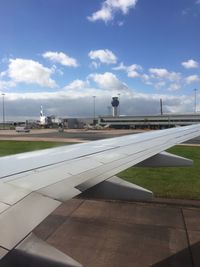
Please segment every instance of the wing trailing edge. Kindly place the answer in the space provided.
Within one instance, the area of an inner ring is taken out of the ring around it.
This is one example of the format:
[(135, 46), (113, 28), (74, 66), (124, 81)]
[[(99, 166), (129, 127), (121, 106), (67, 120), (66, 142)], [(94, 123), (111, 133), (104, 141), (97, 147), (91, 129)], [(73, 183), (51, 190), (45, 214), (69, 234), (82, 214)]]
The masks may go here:
[[(89, 186), (89, 184), (85, 184), (89, 189), (88, 189), (81, 194), (82, 197), (91, 198), (111, 200), (124, 200), (128, 201), (141, 200), (151, 200), (154, 194), (150, 191), (137, 185), (131, 183), (123, 180), (116, 176), (114, 176), (96, 185), (91, 188)], [(84, 185), (82, 183), (82, 189)]]
[(141, 162), (134, 166), (135, 167), (182, 167), (191, 166), (193, 165), (193, 161), (189, 159), (179, 156), (166, 152), (161, 152)]

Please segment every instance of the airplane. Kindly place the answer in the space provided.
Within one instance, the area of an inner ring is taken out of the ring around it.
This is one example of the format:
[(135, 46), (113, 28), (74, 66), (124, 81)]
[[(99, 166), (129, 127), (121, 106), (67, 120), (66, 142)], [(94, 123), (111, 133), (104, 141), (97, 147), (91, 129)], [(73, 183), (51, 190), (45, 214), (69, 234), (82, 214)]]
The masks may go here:
[(48, 119), (44, 114), (43, 110), (43, 106), (41, 104), (40, 115), (40, 120), (39, 124), (42, 126), (47, 126), (48, 124)]
[(132, 200), (143, 200), (153, 198), (153, 192), (122, 180), (114, 175), (132, 166), (148, 167), (175, 166), (192, 166), (191, 160), (168, 153), (163, 151), (175, 145), (196, 137), (200, 135), (200, 124), (194, 125), (155, 131), (118, 137), (86, 143), (54, 148), (8, 156), (0, 158), (0, 253), (0, 266), (57, 266), (82, 267), (80, 263), (37, 238), (32, 232), (37, 225), (38, 225), (63, 202), (83, 193), (100, 198), (109, 199)]

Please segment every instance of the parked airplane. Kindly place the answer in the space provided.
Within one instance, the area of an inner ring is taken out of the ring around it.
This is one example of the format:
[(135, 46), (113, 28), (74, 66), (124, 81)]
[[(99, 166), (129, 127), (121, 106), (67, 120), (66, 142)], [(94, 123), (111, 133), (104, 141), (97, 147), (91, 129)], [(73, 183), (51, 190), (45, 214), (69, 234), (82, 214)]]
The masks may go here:
[(48, 124), (48, 119), (45, 115), (44, 117), (43, 108), (41, 104), (40, 115), (40, 124), (41, 126), (45, 126), (45, 128)]
[(38, 266), (38, 261), (45, 263), (49, 262), (49, 266), (82, 266), (78, 262), (41, 241), (32, 234), (32, 230), (40, 223), (55, 209), (64, 201), (66, 201), (84, 192), (99, 197), (117, 199), (144, 199), (151, 198), (153, 193), (150, 191), (122, 180), (114, 175), (134, 165), (141, 166), (184, 166), (193, 164), (190, 160), (167, 153), (163, 151), (175, 145), (200, 135), (200, 124), (196, 125), (169, 129), (114, 138), (87, 143), (61, 147), (26, 153), (19, 154), (0, 158), (0, 258), (3, 265), (15, 262), (17, 266), (24, 266), (19, 261), (22, 259), (27, 258), (29, 262), (25, 266)]

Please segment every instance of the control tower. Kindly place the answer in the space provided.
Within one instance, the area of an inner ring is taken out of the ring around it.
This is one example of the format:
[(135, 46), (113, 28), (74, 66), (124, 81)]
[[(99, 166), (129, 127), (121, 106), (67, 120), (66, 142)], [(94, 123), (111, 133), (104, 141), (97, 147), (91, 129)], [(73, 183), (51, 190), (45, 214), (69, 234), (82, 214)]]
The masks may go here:
[(118, 97), (112, 97), (111, 106), (112, 104), (113, 110), (113, 117), (116, 117), (118, 114), (118, 110), (119, 102)]

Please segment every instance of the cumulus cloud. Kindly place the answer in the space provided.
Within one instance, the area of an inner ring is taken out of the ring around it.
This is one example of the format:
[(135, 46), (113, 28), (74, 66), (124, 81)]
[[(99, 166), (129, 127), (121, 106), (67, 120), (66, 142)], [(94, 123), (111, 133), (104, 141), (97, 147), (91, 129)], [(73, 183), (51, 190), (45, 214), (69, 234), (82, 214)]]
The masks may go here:
[(200, 77), (197, 75), (191, 75), (185, 78), (187, 84), (191, 84), (197, 82), (199, 82), (200, 81)]
[(150, 68), (149, 71), (149, 81), (154, 85), (156, 89), (165, 88), (170, 91), (176, 91), (180, 89), (181, 89), (182, 83), (182, 77), (181, 73), (176, 72), (172, 71), (168, 71), (167, 69), (163, 68)]
[(149, 71), (152, 77), (152, 78), (165, 79), (166, 79), (172, 82), (178, 81), (182, 78), (181, 77), (180, 73), (175, 72), (171, 72), (166, 69), (162, 68), (150, 68)]
[(8, 77), (13, 81), (11, 82), (17, 83), (36, 84), (45, 87), (49, 87), (51, 88), (56, 87), (56, 82), (52, 79), (51, 78), (52, 73), (53, 75), (53, 70), (45, 67), (43, 65), (36, 61), (18, 58), (14, 59), (10, 59), (7, 73)]
[(116, 12), (120, 12), (124, 15), (126, 15), (130, 9), (135, 7), (137, 3), (137, 0), (107, 0), (102, 3), (101, 9), (93, 13), (91, 16), (87, 17), (89, 21), (95, 22), (93, 21), (101, 20), (105, 22), (106, 23), (114, 19), (114, 16)]
[(71, 67), (78, 67), (78, 63), (77, 63), (76, 59), (73, 58), (68, 56), (68, 55), (62, 52), (56, 52), (48, 51), (42, 54), (43, 57), (48, 59), (55, 63), (58, 63), (64, 66)]
[(190, 59), (190, 60), (182, 62), (181, 64), (184, 68), (188, 69), (197, 68), (199, 67), (199, 63), (196, 61), (192, 59)]
[(87, 87), (88, 86), (88, 82), (86, 81), (80, 80), (79, 79), (72, 81), (72, 82), (64, 87), (65, 90), (81, 90)]
[[(94, 60), (98, 60), (102, 63), (109, 64), (113, 64), (117, 63), (117, 58), (115, 54), (111, 51), (107, 49), (102, 49), (98, 50), (91, 50), (88, 55), (90, 59)], [(96, 66), (97, 68), (97, 65)]]
[(127, 72), (127, 76), (133, 78), (141, 77), (141, 79), (143, 74), (142, 74), (138, 72), (143, 70), (143, 69), (140, 65), (136, 64), (133, 64), (129, 66), (125, 66), (122, 61), (119, 65), (119, 66), (113, 68), (113, 70), (121, 70)]
[(142, 66), (137, 64), (133, 64), (129, 66), (125, 66), (122, 62), (118, 66), (113, 68), (113, 70), (121, 70), (126, 72), (128, 77), (133, 78), (138, 78), (147, 85), (154, 86), (154, 88), (158, 89), (165, 88), (171, 91), (177, 90), (181, 88), (181, 75), (180, 73), (168, 71), (167, 69), (161, 68), (150, 68), (146, 74)]
[(97, 74), (99, 73), (90, 74), (88, 78), (96, 83), (100, 89), (113, 90), (119, 91), (123, 91), (128, 89), (128, 86), (124, 83), (119, 80), (113, 73), (109, 72), (105, 72), (104, 74)]

